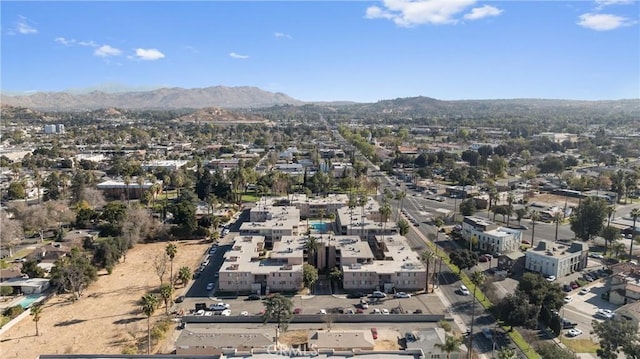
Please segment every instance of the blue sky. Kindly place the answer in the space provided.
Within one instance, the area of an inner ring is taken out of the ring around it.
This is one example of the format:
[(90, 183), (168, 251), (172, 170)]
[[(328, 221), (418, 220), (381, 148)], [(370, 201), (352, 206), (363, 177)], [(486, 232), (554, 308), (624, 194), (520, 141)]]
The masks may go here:
[(159, 2), (143, 1), (1, 2), (1, 89), (6, 92), (57, 91), (117, 84), (137, 89), (158, 86), (192, 88), (214, 86), (255, 86), (266, 90), (281, 92), (304, 101), (346, 100), (368, 102), (401, 97), (422, 96), (444, 99), (553, 98), (586, 100), (640, 98), (640, 5), (636, 0), (553, 1), (389, 0), (385, 1), (235, 1)]

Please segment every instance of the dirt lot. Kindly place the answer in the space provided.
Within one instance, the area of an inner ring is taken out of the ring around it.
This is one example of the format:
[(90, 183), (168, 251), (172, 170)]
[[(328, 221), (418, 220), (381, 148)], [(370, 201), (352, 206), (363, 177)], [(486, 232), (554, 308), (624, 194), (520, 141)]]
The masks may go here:
[[(133, 345), (137, 339), (146, 337), (146, 317), (140, 312), (138, 301), (143, 295), (159, 286), (159, 279), (153, 268), (154, 256), (163, 253), (167, 242), (149, 244), (139, 244), (127, 254), (126, 262), (119, 263), (110, 276), (102, 272), (98, 280), (87, 289), (79, 301), (71, 303), (66, 295), (53, 297), (45, 303), (39, 324), (40, 336), (35, 337), (35, 325), (30, 316), (25, 318), (10, 329), (0, 337), (0, 358), (35, 358), (40, 354), (83, 354), (87, 353), (120, 354), (124, 348)], [(196, 267), (209, 244), (198, 241), (181, 241), (176, 243), (178, 249), (173, 266), (175, 274), (180, 266)], [(152, 322), (164, 317), (164, 304), (152, 317)], [(171, 331), (164, 342), (158, 344), (157, 348), (170, 347)], [(181, 293), (182, 288), (176, 288), (176, 296)], [(170, 277), (168, 268), (165, 281)]]

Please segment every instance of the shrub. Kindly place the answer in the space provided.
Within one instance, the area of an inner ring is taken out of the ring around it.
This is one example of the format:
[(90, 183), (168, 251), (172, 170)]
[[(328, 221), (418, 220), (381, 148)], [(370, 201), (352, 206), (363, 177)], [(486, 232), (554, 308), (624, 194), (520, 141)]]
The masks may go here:
[(3, 315), (11, 318), (12, 319), (24, 312), (24, 308), (20, 305), (16, 305), (16, 306), (9, 307), (4, 310)]

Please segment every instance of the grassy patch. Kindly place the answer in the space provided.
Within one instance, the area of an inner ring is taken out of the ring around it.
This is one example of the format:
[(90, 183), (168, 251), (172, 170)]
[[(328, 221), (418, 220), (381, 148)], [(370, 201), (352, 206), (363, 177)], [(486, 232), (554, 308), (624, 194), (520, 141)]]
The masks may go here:
[(518, 346), (527, 357), (529, 359), (540, 359), (540, 356), (529, 344), (520, 334), (520, 333), (515, 330), (511, 331), (512, 332), (507, 332), (512, 341)]
[(11, 320), (11, 318), (7, 316), (0, 316), (0, 328), (4, 326), (6, 324)]
[(261, 198), (254, 194), (246, 193), (248, 194), (243, 194), (241, 198), (242, 202), (256, 202)]
[(596, 353), (597, 349), (600, 348), (598, 344), (589, 339), (569, 339), (561, 335), (560, 341), (571, 350), (575, 353)]

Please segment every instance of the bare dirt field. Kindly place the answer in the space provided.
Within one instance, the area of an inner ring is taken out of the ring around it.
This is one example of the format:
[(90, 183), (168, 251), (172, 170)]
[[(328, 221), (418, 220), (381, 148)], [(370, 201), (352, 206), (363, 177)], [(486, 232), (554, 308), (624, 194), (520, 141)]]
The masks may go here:
[[(159, 287), (160, 282), (153, 265), (155, 256), (164, 252), (167, 242), (140, 244), (128, 252), (125, 262), (118, 263), (111, 275), (101, 272), (97, 281), (90, 285), (78, 302), (72, 303), (67, 295), (54, 296), (44, 303), (39, 326), (40, 335), (35, 337), (35, 324), (29, 315), (0, 336), (0, 358), (35, 358), (40, 354), (85, 354), (89, 353), (120, 354), (124, 348), (133, 346), (138, 339), (145, 338), (147, 333), (147, 318), (141, 313), (138, 302), (143, 295)], [(174, 275), (181, 266), (196, 267), (209, 244), (204, 241), (175, 241), (178, 250), (173, 265)], [(166, 316), (163, 302), (153, 315), (152, 323)], [(171, 346), (164, 342), (157, 343), (156, 348), (163, 348)], [(172, 329), (167, 334), (165, 341), (172, 340)], [(183, 289), (179, 286), (174, 297), (180, 294)], [(169, 277), (168, 268), (164, 278), (166, 283)]]

